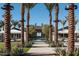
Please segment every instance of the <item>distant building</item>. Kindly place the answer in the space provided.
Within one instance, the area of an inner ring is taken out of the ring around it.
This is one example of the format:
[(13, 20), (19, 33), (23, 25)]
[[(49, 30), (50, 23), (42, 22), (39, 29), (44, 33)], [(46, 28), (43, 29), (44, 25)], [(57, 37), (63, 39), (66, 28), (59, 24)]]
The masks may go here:
[[(67, 39), (68, 39), (68, 26), (63, 28), (65, 29), (63, 31), (62, 27), (60, 30), (59, 28), (58, 35), (59, 39), (62, 39), (64, 34), (64, 38)], [(74, 38), (75, 40), (79, 38), (79, 30), (75, 30), (74, 34), (75, 32), (75, 37)]]
[[(16, 29), (11, 29), (10, 33), (12, 33), (10, 35), (11, 41), (16, 41), (17, 39), (17, 41), (21, 40), (21, 31)], [(2, 31), (4, 30), (0, 31), (0, 39), (1, 41), (4, 40), (4, 31)], [(25, 31), (24, 34), (25, 36)]]

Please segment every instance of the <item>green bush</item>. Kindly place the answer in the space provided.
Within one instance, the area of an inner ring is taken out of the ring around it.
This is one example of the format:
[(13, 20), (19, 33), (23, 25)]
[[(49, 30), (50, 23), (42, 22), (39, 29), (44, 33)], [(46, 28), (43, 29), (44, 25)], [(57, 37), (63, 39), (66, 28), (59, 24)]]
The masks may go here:
[(16, 47), (12, 49), (11, 54), (11, 55), (16, 56), (23, 56), (25, 54), (21, 45), (17, 44), (17, 46)]
[[(13, 42), (12, 45), (11, 52), (11, 56), (22, 56), (20, 55), (24, 56), (30, 48), (25, 48), (27, 47), (22, 48), (22, 45), (19, 43), (17, 43)], [(1, 45), (0, 52), (1, 57), (2, 56), (6, 56), (5, 48), (3, 46), (3, 49)]]
[(0, 54), (1, 56), (5, 54), (5, 50), (2, 48), (0, 48)]
[(77, 56), (79, 56), (79, 48), (76, 48), (75, 51), (74, 55)]
[(55, 51), (57, 55), (60, 55), (60, 51), (61, 49), (60, 48), (56, 48)]
[(26, 54), (28, 52), (30, 48), (23, 48), (23, 50)]
[(66, 50), (64, 49), (63, 48), (60, 52), (62, 56), (66, 56)]
[(14, 48), (16, 49), (12, 49), (11, 54), (13, 56), (23, 56), (25, 54), (23, 50), (23, 48)]
[[(55, 50), (56, 54), (60, 56), (60, 55), (63, 56), (71, 56), (67, 53), (69, 52), (66, 52), (66, 49), (62, 49), (58, 48)], [(74, 52), (74, 55), (72, 56), (79, 56), (79, 48), (76, 48)]]
[(55, 52), (56, 52), (57, 55), (62, 56), (66, 56), (66, 54), (67, 54), (65, 49), (56, 48)]
[(48, 46), (53, 47), (61, 47), (65, 45), (63, 43), (59, 41), (60, 42), (56, 43), (54, 41), (48, 44), (50, 45)]
[(32, 41), (28, 41), (30, 42), (26, 43), (26, 47), (32, 47), (33, 42)]

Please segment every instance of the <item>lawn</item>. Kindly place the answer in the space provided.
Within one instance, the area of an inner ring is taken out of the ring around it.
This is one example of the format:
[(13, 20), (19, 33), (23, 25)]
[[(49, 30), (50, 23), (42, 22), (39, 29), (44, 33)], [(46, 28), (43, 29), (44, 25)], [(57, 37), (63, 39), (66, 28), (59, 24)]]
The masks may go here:
[[(17, 44), (21, 44), (21, 42), (11, 42), (11, 47), (14, 48)], [(4, 48), (4, 42), (0, 42), (0, 49), (3, 48)]]
[[(19, 43), (21, 46), (21, 42), (11, 42), (11, 47), (12, 49), (16, 48), (16, 47)], [(4, 49), (4, 42), (0, 42), (0, 49)], [(26, 54), (30, 48), (31, 47), (28, 48), (24, 47), (23, 50)]]

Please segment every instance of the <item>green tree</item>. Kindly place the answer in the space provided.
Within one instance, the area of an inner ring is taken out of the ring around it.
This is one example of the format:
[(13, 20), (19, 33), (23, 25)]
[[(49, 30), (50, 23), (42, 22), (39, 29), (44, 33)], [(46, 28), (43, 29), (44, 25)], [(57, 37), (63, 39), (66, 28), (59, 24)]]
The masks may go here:
[[(64, 32), (64, 27), (67, 21), (68, 20), (60, 20), (60, 22), (62, 25), (62, 29)], [(64, 39), (64, 34), (63, 32), (63, 37), (62, 42), (65, 38)]]
[(35, 38), (36, 34), (35, 27), (33, 26), (29, 26), (29, 38)]
[(49, 34), (49, 25), (43, 25), (42, 28), (42, 32), (47, 40), (48, 42)]
[(18, 26), (19, 21), (13, 20), (11, 20), (11, 24), (13, 30), (14, 28), (15, 30), (16, 26)]
[(49, 42), (52, 43), (52, 39), (53, 37), (52, 34), (53, 36), (52, 29), (52, 10), (54, 6), (54, 4), (50, 3), (45, 3), (45, 5), (46, 7), (49, 12), (49, 28), (50, 26), (49, 31)]
[(27, 10), (27, 20), (26, 33), (26, 42), (28, 45), (29, 37), (29, 27), (30, 15), (30, 10), (37, 4), (33, 3), (26, 3), (24, 4)]

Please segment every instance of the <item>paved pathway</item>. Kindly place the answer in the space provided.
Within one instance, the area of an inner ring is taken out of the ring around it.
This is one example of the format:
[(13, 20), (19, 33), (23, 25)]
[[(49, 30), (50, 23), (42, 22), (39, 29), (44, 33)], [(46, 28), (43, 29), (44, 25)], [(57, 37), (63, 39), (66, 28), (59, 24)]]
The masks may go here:
[(32, 47), (28, 52), (28, 55), (33, 56), (49, 56), (55, 53), (55, 51), (53, 51), (53, 49), (49, 47), (49, 43), (48, 45), (45, 41), (41, 40), (37, 40), (35, 41), (34, 42), (34, 43)]
[[(30, 56), (55, 56), (56, 53), (55, 52), (56, 47), (51, 47), (53, 48), (49, 47), (49, 43), (48, 45), (44, 40), (35, 40), (33, 45), (31, 49), (28, 51), (27, 55)], [(79, 42), (75, 42), (75, 48), (79, 48)], [(67, 47), (61, 47), (59, 48), (67, 49)], [(67, 46), (67, 42), (64, 42), (64, 45)]]

